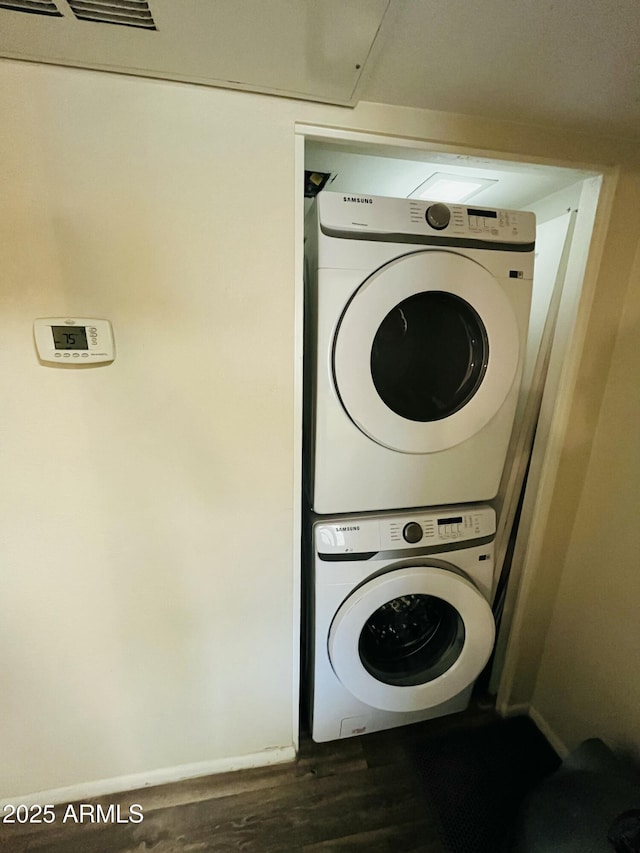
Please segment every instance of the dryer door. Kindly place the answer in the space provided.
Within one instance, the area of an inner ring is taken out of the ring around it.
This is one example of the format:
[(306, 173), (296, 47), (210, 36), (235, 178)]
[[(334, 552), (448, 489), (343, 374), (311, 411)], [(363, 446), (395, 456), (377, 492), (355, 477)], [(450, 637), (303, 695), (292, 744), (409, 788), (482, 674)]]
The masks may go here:
[(519, 361), (520, 337), (515, 313), (502, 287), (484, 267), (468, 258), (450, 251), (430, 250), (408, 254), (381, 267), (364, 282), (351, 299), (339, 323), (334, 341), (333, 370), (336, 389), (347, 414), (363, 433), (386, 448), (408, 453), (428, 453), (444, 450), (465, 441), (482, 429), (501, 407), (515, 379)]
[(495, 634), (493, 614), (487, 600), (469, 580), (453, 571), (431, 566), (416, 566), (395, 569), (371, 579), (353, 591), (337, 611), (330, 629), (328, 647), (331, 663), (338, 678), (351, 694), (371, 707), (389, 711), (412, 711), (426, 709), (448, 701), (473, 683), (484, 667), (492, 651)]

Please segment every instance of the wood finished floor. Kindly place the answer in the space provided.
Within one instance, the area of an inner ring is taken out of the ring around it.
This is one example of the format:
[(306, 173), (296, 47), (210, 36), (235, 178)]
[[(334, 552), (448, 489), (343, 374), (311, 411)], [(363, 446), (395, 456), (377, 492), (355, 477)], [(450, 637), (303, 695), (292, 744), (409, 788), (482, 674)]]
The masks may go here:
[(122, 818), (127, 817), (129, 804), (140, 803), (145, 815), (141, 823), (62, 823), (66, 805), (55, 806), (56, 822), (50, 825), (0, 825), (0, 850), (4, 853), (201, 853), (237, 851), (244, 853), (317, 853), (359, 851), (371, 853), (446, 853), (427, 805), (413, 756), (416, 743), (453, 728), (482, 725), (496, 718), (493, 712), (475, 707), (464, 714), (330, 744), (316, 744), (304, 735), (296, 762), (218, 775), (86, 801), (107, 808), (119, 804)]

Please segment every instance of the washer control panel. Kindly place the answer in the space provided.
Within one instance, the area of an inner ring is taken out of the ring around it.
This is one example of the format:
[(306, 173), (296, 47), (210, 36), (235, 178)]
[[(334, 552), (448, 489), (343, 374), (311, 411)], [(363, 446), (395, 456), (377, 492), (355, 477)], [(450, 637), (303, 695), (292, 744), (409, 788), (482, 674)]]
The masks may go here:
[(69, 366), (84, 366), (112, 362), (115, 357), (114, 341), (111, 323), (106, 319), (68, 318), (43, 318), (34, 320), (34, 338), (40, 361), (46, 364), (55, 364)]
[(413, 512), (404, 514), (382, 513), (374, 517), (362, 516), (349, 516), (324, 522), (317, 521), (314, 527), (316, 550), (321, 554), (350, 554), (442, 546), (466, 542), (494, 535), (496, 530), (495, 510), (487, 505), (467, 505), (434, 510)]

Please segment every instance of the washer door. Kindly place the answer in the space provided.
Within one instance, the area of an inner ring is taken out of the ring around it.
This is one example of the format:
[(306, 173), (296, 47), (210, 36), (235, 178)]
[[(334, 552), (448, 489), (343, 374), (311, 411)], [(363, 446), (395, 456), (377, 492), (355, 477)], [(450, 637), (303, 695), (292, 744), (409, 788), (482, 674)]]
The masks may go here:
[(501, 407), (514, 381), (519, 359), (520, 337), (516, 318), (508, 298), (495, 278), (480, 264), (450, 251), (430, 250), (405, 255), (380, 268), (361, 285), (349, 303), (339, 323), (334, 341), (333, 368), (336, 389), (346, 412), (362, 432), (377, 443), (394, 450), (409, 453), (428, 453), (444, 450), (465, 441), (482, 429)]
[(329, 656), (335, 673), (346, 689), (362, 702), (374, 708), (390, 711), (411, 711), (431, 708), (449, 700), (473, 683), (484, 667), (492, 651), (495, 634), (493, 614), (487, 601), (471, 582), (455, 572), (432, 566), (419, 566), (392, 570), (371, 579), (351, 593), (338, 610), (331, 625), (328, 643)]

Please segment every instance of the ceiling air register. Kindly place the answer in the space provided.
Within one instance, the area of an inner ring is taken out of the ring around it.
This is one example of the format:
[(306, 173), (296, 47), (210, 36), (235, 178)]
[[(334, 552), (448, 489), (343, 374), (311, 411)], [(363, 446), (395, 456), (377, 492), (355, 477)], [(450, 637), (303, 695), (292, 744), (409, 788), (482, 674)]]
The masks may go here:
[[(155, 22), (146, 0), (67, 0), (67, 5), (78, 20), (127, 26), (141, 28), (149, 30), (156, 30)], [(0, 8), (40, 15), (63, 17), (63, 13), (53, 0), (0, 0)], [(66, 4), (61, 7), (66, 10)]]
[(81, 20), (137, 27), (152, 30), (156, 29), (154, 20), (146, 0), (107, 0), (103, 2), (99, 0), (68, 0), (68, 4), (76, 17)]

